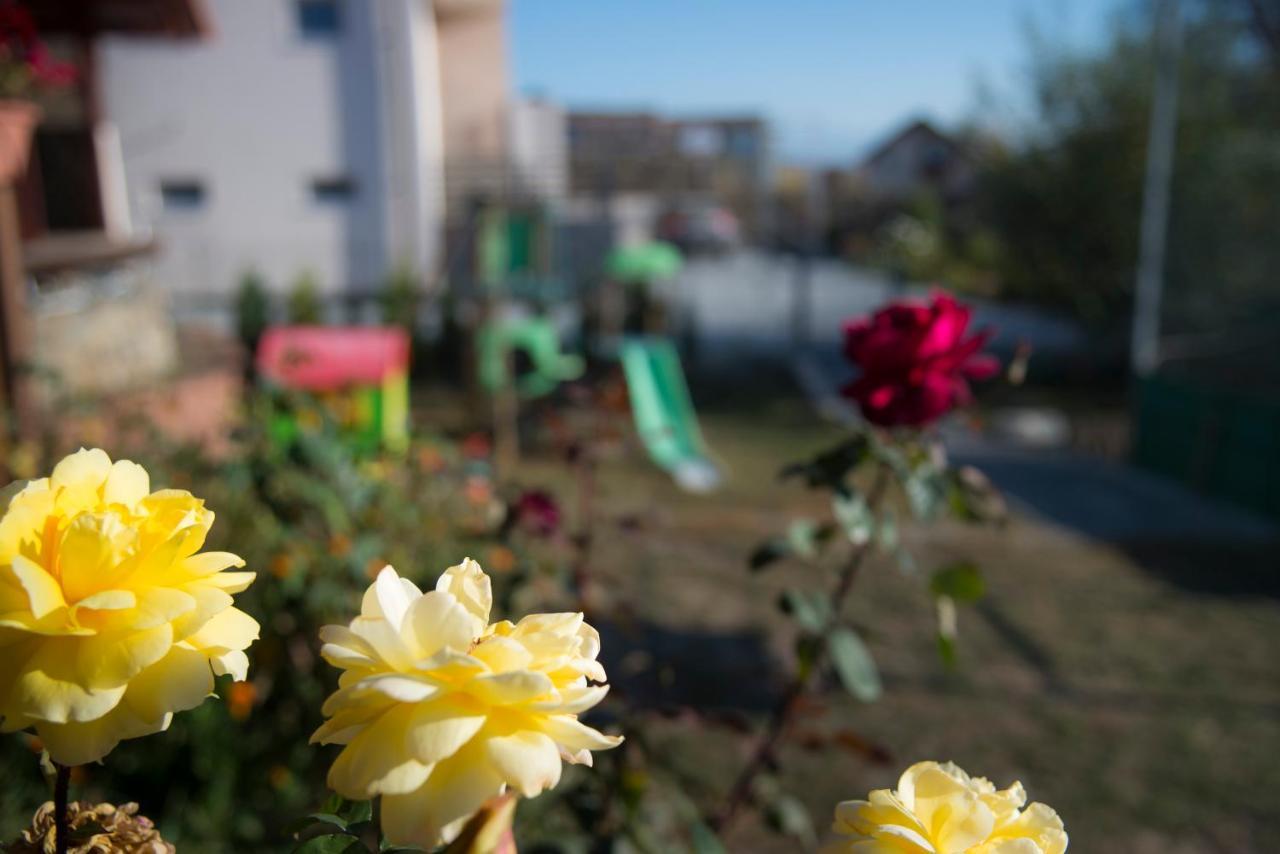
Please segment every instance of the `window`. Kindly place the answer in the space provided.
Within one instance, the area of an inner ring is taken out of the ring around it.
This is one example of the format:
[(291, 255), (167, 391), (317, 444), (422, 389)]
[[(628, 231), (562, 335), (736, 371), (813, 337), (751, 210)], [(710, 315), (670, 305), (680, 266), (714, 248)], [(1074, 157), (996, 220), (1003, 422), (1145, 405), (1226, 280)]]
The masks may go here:
[(161, 181), (161, 193), (164, 210), (191, 210), (198, 209), (204, 206), (206, 199), (206, 192), (204, 184), (200, 180), (190, 179), (170, 179)]
[(297, 0), (298, 27), (302, 35), (307, 38), (328, 38), (338, 33), (340, 29), (340, 17), (337, 0)]
[(349, 176), (332, 176), (312, 179), (311, 190), (313, 198), (316, 202), (331, 204), (340, 204), (348, 201), (356, 195), (356, 184)]

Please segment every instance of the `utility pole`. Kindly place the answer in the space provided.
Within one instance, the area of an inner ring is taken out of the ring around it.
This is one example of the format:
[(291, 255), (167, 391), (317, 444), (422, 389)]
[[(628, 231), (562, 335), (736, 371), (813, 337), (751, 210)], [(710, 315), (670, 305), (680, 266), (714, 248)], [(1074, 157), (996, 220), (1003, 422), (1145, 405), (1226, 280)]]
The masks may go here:
[(1154, 32), (1155, 52), (1155, 80), (1150, 120), (1140, 233), (1140, 254), (1136, 278), (1131, 347), (1131, 366), (1136, 377), (1151, 375), (1159, 365), (1160, 312), (1164, 286), (1164, 272), (1174, 152), (1176, 139), (1179, 59), (1181, 48), (1181, 26), (1179, 0), (1158, 0)]

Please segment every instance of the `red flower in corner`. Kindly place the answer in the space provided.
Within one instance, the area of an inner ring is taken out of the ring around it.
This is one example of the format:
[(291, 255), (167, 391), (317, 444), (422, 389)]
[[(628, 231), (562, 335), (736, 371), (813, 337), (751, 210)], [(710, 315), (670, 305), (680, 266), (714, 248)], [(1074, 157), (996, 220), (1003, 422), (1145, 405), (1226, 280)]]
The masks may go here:
[(993, 333), (987, 329), (966, 337), (972, 310), (944, 292), (933, 293), (927, 303), (903, 300), (889, 304), (872, 315), (847, 321), (844, 328), (844, 354), (862, 370), (860, 376), (844, 388), (843, 393), (858, 404), (866, 420), (880, 426), (925, 426), (972, 399), (968, 381), (991, 378), (1000, 368), (995, 358), (980, 352)]

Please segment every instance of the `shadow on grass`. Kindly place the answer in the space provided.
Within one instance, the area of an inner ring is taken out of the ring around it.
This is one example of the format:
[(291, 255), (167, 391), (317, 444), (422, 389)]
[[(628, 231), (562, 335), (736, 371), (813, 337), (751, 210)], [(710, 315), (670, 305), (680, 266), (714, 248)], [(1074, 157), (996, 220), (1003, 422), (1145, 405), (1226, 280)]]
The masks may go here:
[(699, 711), (761, 712), (770, 708), (786, 675), (769, 651), (762, 634), (750, 631), (712, 632), (671, 628), (644, 621), (595, 623), (602, 637), (602, 659), (608, 673), (612, 693), (626, 697), (631, 707), (661, 711), (688, 709)]
[(1239, 598), (1258, 597), (1280, 599), (1280, 544), (1216, 542), (1199, 539), (1173, 540), (1130, 541), (1119, 545), (1142, 569), (1177, 587), (1197, 594)]

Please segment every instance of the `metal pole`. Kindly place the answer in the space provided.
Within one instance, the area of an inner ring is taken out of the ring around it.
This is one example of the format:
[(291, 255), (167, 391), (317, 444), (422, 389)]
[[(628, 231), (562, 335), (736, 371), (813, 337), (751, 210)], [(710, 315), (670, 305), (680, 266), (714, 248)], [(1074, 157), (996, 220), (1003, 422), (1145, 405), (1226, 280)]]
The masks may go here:
[(1181, 46), (1181, 28), (1179, 0), (1159, 0), (1155, 20), (1156, 73), (1150, 121), (1140, 234), (1140, 253), (1136, 279), (1131, 349), (1131, 364), (1133, 372), (1140, 377), (1151, 374), (1159, 365), (1160, 314), (1164, 283), (1164, 267), (1173, 162), (1176, 138), (1179, 58)]

